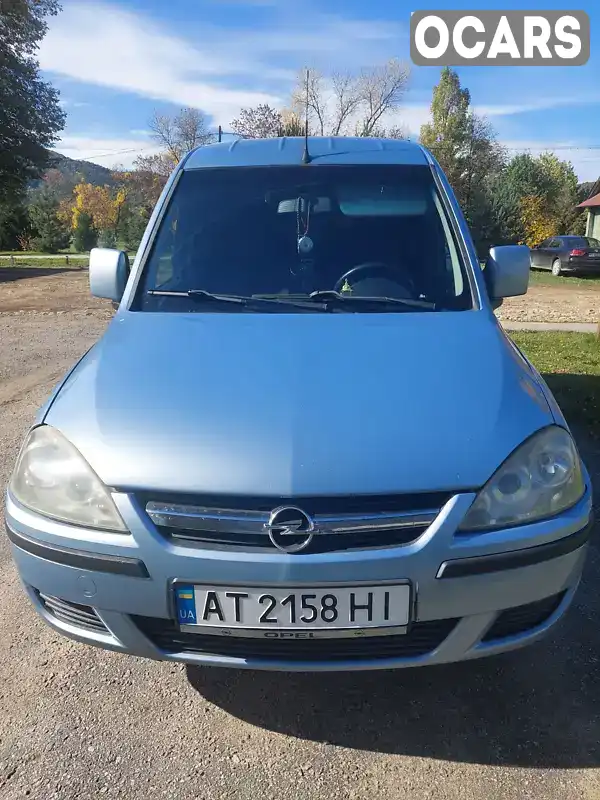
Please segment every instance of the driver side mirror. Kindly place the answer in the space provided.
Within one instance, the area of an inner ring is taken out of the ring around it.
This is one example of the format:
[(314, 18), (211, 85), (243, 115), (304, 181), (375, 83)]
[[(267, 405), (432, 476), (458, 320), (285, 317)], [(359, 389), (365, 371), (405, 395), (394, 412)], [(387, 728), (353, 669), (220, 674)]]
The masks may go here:
[(494, 303), (508, 297), (519, 296), (527, 293), (530, 273), (530, 248), (526, 246), (514, 245), (493, 247), (490, 249), (484, 272), (490, 300)]
[(126, 252), (114, 249), (102, 248), (95, 248), (90, 251), (89, 270), (90, 291), (93, 296), (111, 300), (115, 303), (119, 303), (122, 297), (129, 276), (130, 268), (129, 258)]

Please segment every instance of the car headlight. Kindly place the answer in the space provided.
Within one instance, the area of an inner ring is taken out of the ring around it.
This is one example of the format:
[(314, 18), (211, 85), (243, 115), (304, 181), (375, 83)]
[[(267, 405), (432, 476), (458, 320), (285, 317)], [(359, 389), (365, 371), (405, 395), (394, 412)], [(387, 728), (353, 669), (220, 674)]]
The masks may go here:
[(536, 434), (515, 450), (503, 464), (479, 493), (460, 527), (461, 531), (480, 531), (529, 523), (556, 515), (577, 503), (584, 494), (585, 488), (580, 459), (572, 438), (567, 431), (559, 427), (549, 427)]
[(122, 532), (127, 530), (107, 488), (91, 468), (76, 448), (60, 433), (54, 428), (43, 425), (31, 431), (20, 452), (11, 480), (9, 489), (12, 496), (24, 506), (42, 515), (75, 525)]

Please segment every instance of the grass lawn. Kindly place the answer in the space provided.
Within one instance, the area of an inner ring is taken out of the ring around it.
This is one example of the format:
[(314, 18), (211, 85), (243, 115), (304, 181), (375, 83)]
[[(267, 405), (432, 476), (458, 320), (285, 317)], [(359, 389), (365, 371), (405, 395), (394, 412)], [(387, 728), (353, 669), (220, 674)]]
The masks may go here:
[(530, 270), (530, 286), (543, 285), (559, 287), (583, 288), (600, 291), (600, 272), (595, 276), (588, 276), (574, 275), (554, 277), (550, 271), (540, 270)]
[(89, 256), (85, 255), (68, 255), (69, 261), (68, 265), (65, 255), (59, 255), (42, 258), (33, 256), (21, 259), (16, 259), (12, 265), (10, 258), (5, 256), (0, 256), (0, 267), (5, 268), (13, 267), (16, 269), (22, 269), (30, 267), (41, 268), (76, 268), (87, 267), (89, 262)]
[[(31, 256), (42, 256), (47, 255), (40, 251), (35, 251), (29, 250), (27, 251), (0, 251), (0, 256), (10, 256), (12, 255), (16, 257)], [(70, 250), (60, 250), (57, 255), (79, 255)]]
[(511, 337), (543, 375), (569, 423), (575, 426), (585, 427), (593, 438), (600, 438), (600, 338), (594, 334), (585, 334), (566, 332), (511, 332)]

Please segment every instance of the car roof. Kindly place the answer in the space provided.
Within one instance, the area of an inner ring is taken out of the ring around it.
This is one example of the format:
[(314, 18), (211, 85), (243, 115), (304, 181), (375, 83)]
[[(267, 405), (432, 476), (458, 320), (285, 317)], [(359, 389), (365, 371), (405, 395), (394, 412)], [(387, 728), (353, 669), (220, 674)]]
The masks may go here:
[[(183, 165), (183, 169), (188, 170), (216, 167), (285, 166), (302, 165), (305, 146), (305, 137), (283, 137), (264, 139), (243, 139), (200, 147), (190, 152)], [(419, 144), (405, 140), (359, 137), (308, 137), (308, 150), (312, 164), (369, 164), (378, 165), (391, 164), (424, 165), (430, 163), (426, 152)]]

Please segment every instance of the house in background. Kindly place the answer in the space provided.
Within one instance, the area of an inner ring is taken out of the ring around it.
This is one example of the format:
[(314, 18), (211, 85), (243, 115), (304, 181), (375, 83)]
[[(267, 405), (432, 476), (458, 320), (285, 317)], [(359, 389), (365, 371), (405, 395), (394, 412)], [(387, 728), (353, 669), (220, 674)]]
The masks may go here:
[(586, 236), (600, 239), (600, 178), (594, 186), (591, 192), (591, 196), (586, 200), (579, 204), (577, 208), (588, 211), (586, 229)]

